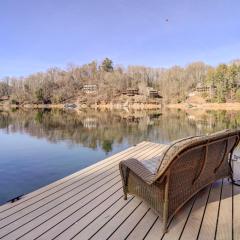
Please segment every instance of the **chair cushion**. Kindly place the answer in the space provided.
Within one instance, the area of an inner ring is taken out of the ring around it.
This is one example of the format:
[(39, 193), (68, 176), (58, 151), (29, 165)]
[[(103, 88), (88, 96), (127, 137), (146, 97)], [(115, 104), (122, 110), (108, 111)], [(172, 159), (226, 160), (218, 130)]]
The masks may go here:
[(156, 174), (158, 167), (163, 158), (164, 155), (167, 149), (169, 148), (170, 144), (159, 144), (161, 149), (160, 150), (159, 156), (153, 158), (142, 160), (141, 162), (151, 173)]
[(192, 136), (188, 137), (176, 140), (168, 144), (159, 144), (160, 148), (160, 152), (158, 156), (153, 158), (142, 160), (141, 162), (152, 174), (156, 174), (159, 168), (159, 166), (162, 164), (163, 158), (164, 160), (172, 148), (176, 148), (177, 145), (178, 147), (180, 143), (182, 147), (182, 144), (186, 142), (189, 143), (189, 139), (190, 140), (197, 138), (197, 136)]

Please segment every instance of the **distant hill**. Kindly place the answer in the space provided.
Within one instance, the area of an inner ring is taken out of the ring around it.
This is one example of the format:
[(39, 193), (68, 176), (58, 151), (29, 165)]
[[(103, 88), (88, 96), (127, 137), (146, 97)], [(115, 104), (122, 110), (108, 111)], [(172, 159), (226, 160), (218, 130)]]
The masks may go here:
[[(61, 104), (71, 102), (72, 100), (81, 101), (89, 104), (101, 101), (121, 101), (121, 96), (125, 94), (128, 89), (137, 89), (142, 97), (139, 101), (146, 101), (154, 96), (147, 93), (145, 89), (151, 89), (161, 96), (164, 103), (179, 103), (189, 101), (198, 101), (217, 102), (240, 101), (240, 61), (236, 60), (226, 64), (221, 64), (217, 67), (213, 67), (201, 62), (194, 62), (184, 67), (176, 66), (169, 68), (153, 68), (142, 66), (131, 66), (125, 67), (118, 65), (114, 65), (111, 59), (107, 58), (99, 63), (95, 61), (81, 66), (70, 65), (65, 69), (53, 68), (49, 69), (45, 72), (40, 72), (24, 77), (19, 78), (15, 77), (8, 77), (0, 81), (0, 102), (8, 101), (11, 104)], [(215, 92), (207, 91), (199, 92), (198, 97), (190, 98), (189, 94), (195, 91), (199, 85), (204, 89), (213, 86)], [(136, 99), (129, 96), (130, 101)]]

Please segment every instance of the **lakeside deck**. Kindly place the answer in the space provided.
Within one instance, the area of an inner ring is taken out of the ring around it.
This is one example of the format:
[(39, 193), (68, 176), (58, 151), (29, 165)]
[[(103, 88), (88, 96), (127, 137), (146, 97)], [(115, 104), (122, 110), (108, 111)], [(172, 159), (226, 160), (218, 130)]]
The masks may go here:
[[(240, 188), (231, 184), (225, 179), (216, 182), (200, 192), (184, 206), (171, 222), (168, 233), (162, 234), (161, 222), (155, 213), (138, 197), (129, 196), (127, 201), (123, 201), (120, 175), (118, 168), (119, 161), (132, 157), (140, 159), (148, 159), (159, 155), (161, 150), (158, 143), (143, 142), (135, 146), (127, 149), (106, 159), (46, 186), (25, 196), (15, 203), (8, 203), (0, 207), (0, 239), (9, 240), (19, 239), (23, 240), (42, 239), (61, 239), (65, 240), (76, 239), (82, 240), (89, 239), (101, 240), (108, 239), (132, 239), (136, 240), (141, 239), (151, 240), (198, 239), (206, 240), (221, 239), (240, 239)], [(240, 163), (234, 162), (234, 170), (239, 173)]]

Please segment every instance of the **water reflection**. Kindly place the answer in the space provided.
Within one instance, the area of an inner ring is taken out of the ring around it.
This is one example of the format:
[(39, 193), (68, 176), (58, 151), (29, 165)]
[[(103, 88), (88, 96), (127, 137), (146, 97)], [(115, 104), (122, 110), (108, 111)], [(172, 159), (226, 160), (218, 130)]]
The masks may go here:
[(80, 144), (86, 147), (94, 149), (100, 147), (106, 152), (111, 152), (113, 143), (122, 143), (125, 139), (129, 145), (133, 145), (142, 141), (147, 140), (158, 142), (168, 142), (172, 140), (186, 136), (213, 132), (219, 130), (226, 128), (237, 128), (240, 122), (240, 112), (215, 111), (201, 112), (166, 111), (162, 112), (148, 112), (144, 111), (138, 112), (122, 112), (78, 111), (52, 110), (47, 109), (41, 110), (14, 109), (10, 110), (1, 110), (0, 115), (0, 128), (9, 134), (17, 132), (26, 133), (34, 137), (41, 138), (45, 138), (52, 142), (57, 142), (61, 140), (67, 140), (72, 144)]

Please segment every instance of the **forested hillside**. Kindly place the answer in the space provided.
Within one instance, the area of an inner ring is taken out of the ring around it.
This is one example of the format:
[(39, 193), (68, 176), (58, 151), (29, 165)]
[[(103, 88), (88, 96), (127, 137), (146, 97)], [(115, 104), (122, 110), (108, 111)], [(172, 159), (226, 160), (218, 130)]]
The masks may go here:
[(80, 98), (86, 101), (93, 101), (93, 97), (86, 94), (82, 91), (84, 85), (93, 84), (97, 86), (97, 92), (94, 96), (94, 101), (99, 100), (105, 100), (110, 101), (118, 98), (119, 95), (128, 88), (141, 88), (152, 87), (160, 92), (163, 97), (164, 103), (171, 103), (184, 102), (187, 98), (189, 93), (195, 90), (198, 83), (202, 86), (214, 86), (215, 90), (214, 94), (209, 95), (208, 92), (202, 93), (203, 97), (208, 101), (213, 102), (240, 101), (240, 60), (233, 61), (227, 64), (221, 64), (215, 67), (210, 66), (202, 62), (194, 62), (184, 67), (176, 66), (169, 68), (153, 68), (142, 66), (129, 66), (126, 68), (120, 65), (113, 64), (111, 60), (107, 58), (99, 64), (95, 61), (81, 66), (69, 65), (66, 69), (52, 68), (46, 71), (37, 73), (24, 77), (6, 77), (0, 81), (0, 100), (8, 99), (12, 104), (31, 103), (46, 103), (53, 104), (64, 103), (75, 99)]

